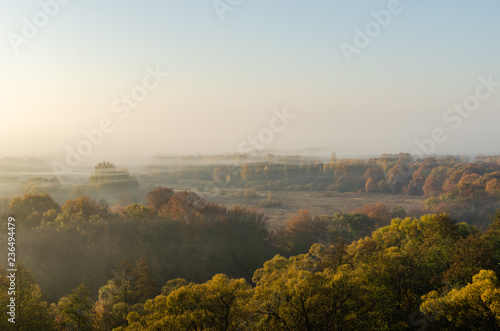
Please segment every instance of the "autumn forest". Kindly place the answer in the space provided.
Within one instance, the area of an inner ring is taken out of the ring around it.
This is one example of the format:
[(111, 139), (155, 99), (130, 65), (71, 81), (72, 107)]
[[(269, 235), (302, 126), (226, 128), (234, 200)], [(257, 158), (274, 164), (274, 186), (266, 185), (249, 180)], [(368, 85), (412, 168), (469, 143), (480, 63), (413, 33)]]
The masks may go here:
[[(69, 183), (54, 177), (34, 177), (23, 180), (17, 196), (2, 200), (3, 227), (8, 217), (16, 218), (18, 261), (16, 300), (21, 305), (15, 326), (22, 330), (423, 330), (483, 330), (500, 328), (500, 284), (497, 278), (500, 262), (500, 167), (499, 157), (479, 157), (473, 160), (456, 157), (415, 159), (406, 153), (363, 160), (338, 159), (333, 155), (327, 163), (316, 159), (270, 155), (251, 160), (241, 156), (188, 157), (181, 159), (158, 158), (142, 172), (132, 173), (109, 162), (98, 163), (85, 183)], [(273, 199), (273, 193), (295, 194), (304, 191), (322, 192), (324, 200), (332, 193), (377, 197), (382, 200), (351, 211), (316, 215), (304, 207), (288, 219), (270, 223), (266, 213), (284, 202)], [(384, 202), (387, 196), (420, 196), (423, 204), (410, 210)], [(0, 280), (2, 305), (8, 305), (9, 272), (2, 266)], [(220, 195), (239, 198), (242, 203), (230, 206), (215, 202)], [(0, 328), (8, 330), (11, 326), (4, 315)], [(7, 246), (2, 245), (2, 254), (7, 255)]]

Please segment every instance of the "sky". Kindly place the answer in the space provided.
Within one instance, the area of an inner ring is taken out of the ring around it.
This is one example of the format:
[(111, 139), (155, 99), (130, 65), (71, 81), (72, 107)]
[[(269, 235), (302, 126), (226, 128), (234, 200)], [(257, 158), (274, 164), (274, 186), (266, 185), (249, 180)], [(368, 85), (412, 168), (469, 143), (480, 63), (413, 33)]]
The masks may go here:
[(0, 0), (0, 156), (52, 156), (88, 161), (143, 157), (161, 154), (233, 153), (264, 148), (289, 151), (311, 149), (327, 154), (366, 155), (419, 151), (424, 154), (500, 154), (500, 116), (500, 29), (500, 1), (427, 0), (354, 1), (242, 0), (189, 0), (137, 1), (53, 0), (31, 1)]

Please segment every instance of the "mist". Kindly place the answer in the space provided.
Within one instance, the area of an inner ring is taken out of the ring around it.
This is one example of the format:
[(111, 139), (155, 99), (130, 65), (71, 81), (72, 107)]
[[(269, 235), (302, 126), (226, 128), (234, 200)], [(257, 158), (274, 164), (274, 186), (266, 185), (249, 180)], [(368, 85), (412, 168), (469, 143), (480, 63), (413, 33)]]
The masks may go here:
[(0, 217), (0, 330), (325, 330), (498, 329), (500, 324), (500, 129), (500, 46), (498, 42), (500, 2), (475, 2), (384, 0), (337, 1), (197, 0), (140, 2), (136, 1), (0, 0)]

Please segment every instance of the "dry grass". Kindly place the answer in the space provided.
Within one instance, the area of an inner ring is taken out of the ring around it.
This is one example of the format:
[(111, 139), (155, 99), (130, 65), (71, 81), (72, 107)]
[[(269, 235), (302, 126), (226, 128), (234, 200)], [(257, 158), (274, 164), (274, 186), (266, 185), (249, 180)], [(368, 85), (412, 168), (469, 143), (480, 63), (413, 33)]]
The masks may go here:
[[(401, 195), (377, 194), (328, 192), (328, 195), (323, 192), (272, 192), (273, 200), (281, 201), (284, 204), (278, 208), (258, 208), (258, 199), (248, 200), (229, 196), (232, 190), (227, 190), (227, 197), (216, 197), (212, 199), (215, 202), (231, 207), (235, 205), (246, 205), (257, 208), (267, 214), (270, 218), (270, 226), (279, 226), (290, 217), (296, 214), (302, 209), (309, 209), (313, 215), (332, 215), (338, 212), (350, 212), (367, 204), (374, 204), (380, 202), (384, 203), (392, 207), (399, 205), (403, 207), (407, 210), (421, 207), (424, 201), (423, 197), (417, 197)], [(261, 200), (267, 199), (267, 192), (257, 192), (261, 194)]]

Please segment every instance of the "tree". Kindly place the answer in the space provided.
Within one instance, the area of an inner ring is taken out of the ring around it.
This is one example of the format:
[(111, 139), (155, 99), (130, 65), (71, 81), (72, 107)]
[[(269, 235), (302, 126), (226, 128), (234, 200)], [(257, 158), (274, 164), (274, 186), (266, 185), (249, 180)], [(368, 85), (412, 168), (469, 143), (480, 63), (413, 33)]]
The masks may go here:
[(122, 193), (118, 198), (118, 204), (122, 206), (127, 206), (131, 204), (136, 203), (140, 200), (137, 194), (136, 193), (127, 191), (127, 192)]
[(77, 198), (68, 200), (62, 207), (60, 213), (54, 221), (62, 226), (71, 225), (84, 228), (88, 226), (89, 224), (101, 221), (105, 218), (108, 212), (108, 209), (100, 203), (88, 196), (81, 196)]
[(11, 200), (10, 207), (10, 214), (15, 217), (20, 225), (27, 228), (31, 228), (39, 226), (41, 223), (45, 213), (53, 211), (58, 212), (60, 208), (59, 204), (52, 199), (48, 194), (33, 194), (29, 193), (21, 197), (16, 197)]
[(486, 183), (486, 189), (485, 187), (486, 192), (493, 196), (498, 197), (500, 196), (500, 180), (495, 178), (490, 180)]
[(442, 192), (444, 193), (448, 193), (452, 194), (456, 192), (458, 184), (464, 174), (465, 170), (464, 167), (457, 167), (457, 166), (453, 168), (447, 170), (447, 176), (443, 183), (442, 188)]
[(285, 231), (286, 239), (286, 243), (288, 248), (292, 254), (298, 254), (307, 252), (312, 244), (324, 242), (328, 240), (327, 230), (327, 223), (321, 219), (312, 217), (309, 210), (300, 210), (298, 215), (294, 216), (285, 222), (286, 232)]
[(152, 211), (148, 208), (142, 205), (136, 204), (132, 204), (128, 206), (127, 206), (125, 210), (125, 215), (128, 219), (136, 221), (150, 221), (152, 220), (154, 215)]
[(278, 256), (265, 263), (263, 268), (257, 270), (254, 275), (253, 281), (256, 285), (250, 307), (255, 313), (252, 320), (252, 327), (261, 330), (345, 330), (366, 329), (363, 318), (364, 312), (360, 305), (363, 300), (360, 296), (363, 285), (357, 282), (357, 278), (347, 266), (341, 267), (336, 270), (321, 267), (321, 262), (317, 253), (322, 250), (320, 245), (314, 245), (308, 254), (288, 259)]
[(152, 190), (147, 194), (146, 199), (148, 207), (152, 208), (153, 210), (158, 211), (165, 205), (167, 205), (170, 199), (174, 194), (175, 193), (171, 188), (163, 187), (158, 187), (153, 190)]
[(187, 223), (193, 218), (200, 215), (207, 206), (207, 201), (196, 194), (196, 193), (187, 191), (183, 191), (174, 194), (170, 199), (167, 205), (163, 205), (160, 211), (160, 215), (164, 215), (174, 220), (183, 221)]
[(494, 267), (491, 257), (492, 255), (487, 243), (483, 236), (478, 234), (474, 235), (471, 235), (465, 238), (460, 238), (454, 246), (449, 257), (449, 269), (444, 273), (444, 281), (452, 286), (463, 286), (472, 281), (472, 277), (478, 273), (482, 269), (489, 269)]
[(106, 285), (102, 286), (99, 290), (98, 300), (94, 305), (92, 309), (94, 317), (93, 322), (94, 329), (100, 329), (107, 330), (115, 328), (125, 323), (127, 315), (131, 309), (134, 295), (132, 282), (134, 278), (132, 274), (132, 266), (128, 261), (124, 259), (117, 265), (113, 271), (114, 276), (113, 279), (108, 281)]
[(445, 181), (448, 175), (448, 167), (437, 167), (432, 169), (431, 173), (427, 177), (424, 184), (422, 188), (423, 194), (426, 198), (434, 194), (438, 194), (442, 192), (442, 188)]
[(458, 289), (454, 289), (440, 296), (437, 291), (433, 291), (423, 297), (423, 302), (420, 309), (425, 315), (433, 327), (442, 330), (498, 330), (500, 327), (500, 290), (498, 287), (498, 279), (494, 272), (490, 270), (482, 270), (472, 278), (472, 282), (464, 287)]
[(369, 167), (366, 171), (364, 175), (365, 180), (367, 180), (371, 178), (375, 182), (377, 182), (383, 179), (384, 179), (384, 174), (381, 168), (377, 167)]
[(417, 169), (413, 172), (411, 180), (407, 187), (404, 188), (404, 193), (411, 195), (419, 195), (417, 196), (423, 195), (423, 186), (425, 185), (426, 179), (434, 168), (438, 165), (435, 158), (428, 158), (420, 163)]
[(66, 328), (75, 328), (78, 330), (92, 330), (92, 317), (91, 310), (93, 305), (91, 300), (90, 291), (82, 284), (66, 297), (60, 299), (57, 305), (57, 318), (60, 322), (61, 327)]
[(251, 289), (244, 279), (234, 280), (223, 274), (218, 274), (204, 284), (191, 284), (179, 287), (166, 296), (162, 295), (147, 301), (144, 307), (146, 314), (142, 319), (136, 314), (131, 313), (128, 318), (130, 322), (135, 323), (129, 328), (140, 327), (146, 327), (150, 329), (175, 330), (239, 330), (249, 326), (246, 322), (248, 314), (245, 308), (251, 294)]
[(89, 177), (89, 185), (100, 194), (104, 193), (110, 193), (132, 191), (136, 190), (139, 186), (139, 184), (135, 178), (129, 174), (128, 170), (118, 168), (113, 164), (109, 162), (100, 162), (95, 167), (94, 173)]
[(425, 268), (420, 269), (416, 267), (419, 256), (416, 252), (402, 250), (397, 247), (391, 247), (385, 250), (378, 251), (376, 255), (372, 255), (366, 265), (361, 265), (357, 268), (359, 273), (360, 281), (358, 282), (367, 284), (365, 290), (365, 298), (364, 300), (369, 308), (371, 321), (377, 330), (383, 329), (392, 330), (403, 330), (408, 329), (408, 323), (410, 315), (419, 308), (420, 298), (425, 292), (428, 280)]
[(387, 193), (391, 192), (391, 190), (390, 186), (386, 180), (384, 178), (377, 183), (377, 188), (380, 193)]
[(399, 218), (403, 219), (407, 217), (407, 213), (405, 209), (401, 206), (395, 206), (392, 211), (391, 215), (391, 219), (395, 218)]
[(393, 193), (401, 193), (404, 187), (410, 183), (414, 170), (415, 170), (411, 156), (408, 154), (402, 154), (399, 158), (397, 164), (389, 170), (388, 175), (387, 181)]
[(181, 287), (190, 285), (191, 283), (184, 279), (178, 278), (177, 279), (173, 279), (168, 281), (167, 282), (162, 288), (162, 290), (161, 295), (166, 296), (171, 295), (169, 294)]
[(485, 186), (481, 181), (482, 177), (478, 174), (475, 173), (471, 174), (464, 174), (460, 180), (457, 187), (460, 195), (466, 199), (470, 199), (484, 197)]
[[(9, 290), (12, 279), (7, 277), (12, 274), (4, 268), (0, 266), (0, 302), (4, 310), (2, 318), (0, 318), (0, 329), (5, 330), (11, 330), (13, 325), (19, 330), (51, 330), (54, 326), (50, 314), (48, 303), (43, 300), (44, 296), (39, 286), (35, 283), (30, 271), (22, 265), (18, 265), (15, 274), (15, 292), (13, 296), (9, 295), (9, 291), (12, 295), (12, 289)], [(6, 320), (14, 316), (8, 316), (8, 306), (11, 302), (11, 297), (15, 298), (16, 311), (15, 312), (15, 325)]]
[(251, 179), (253, 175), (253, 171), (250, 164), (246, 163), (242, 166), (242, 168), (240, 172), (241, 179), (244, 181), (247, 181)]
[(359, 213), (364, 214), (373, 219), (377, 221), (378, 224), (375, 226), (379, 226), (389, 224), (391, 220), (391, 212), (390, 207), (385, 204), (380, 202), (373, 205), (368, 204), (355, 210), (354, 209), (354, 213)]
[[(118, 299), (117, 302), (123, 302), (128, 305), (131, 305), (132, 301), (132, 287), (131, 283), (134, 278), (132, 274), (133, 265), (126, 259), (122, 259), (112, 272), (114, 276), (112, 282), (119, 290), (117, 293)], [(110, 293), (115, 293), (114, 291)]]
[(365, 214), (357, 213), (354, 212), (350, 214), (343, 214), (339, 213), (333, 216), (329, 221), (329, 232), (332, 242), (339, 242), (343, 241), (350, 242), (354, 241), (369, 235), (374, 230), (375, 220), (369, 217)]
[(366, 193), (374, 193), (378, 192), (378, 188), (377, 184), (373, 178), (368, 178), (365, 185), (365, 189)]
[(133, 297), (135, 302), (145, 302), (149, 298), (154, 297), (157, 293), (159, 289), (156, 281), (153, 277), (153, 269), (148, 263), (146, 257), (140, 257), (135, 263), (135, 265), (131, 273), (133, 277), (133, 280), (131, 284), (133, 292)]

